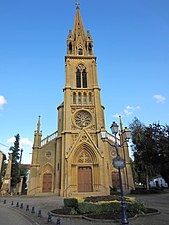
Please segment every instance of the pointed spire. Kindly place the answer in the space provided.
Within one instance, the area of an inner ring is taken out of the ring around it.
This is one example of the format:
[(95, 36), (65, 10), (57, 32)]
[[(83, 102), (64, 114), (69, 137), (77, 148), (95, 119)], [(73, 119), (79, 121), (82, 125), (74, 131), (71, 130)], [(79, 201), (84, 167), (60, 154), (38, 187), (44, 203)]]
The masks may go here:
[(68, 35), (67, 44), (67, 54), (70, 55), (81, 55), (79, 56), (86, 55), (93, 55), (93, 43), (92, 38), (89, 31), (88, 30), (86, 35), (85, 31), (80, 13), (80, 6), (79, 8), (80, 3), (78, 2), (76, 2), (76, 13), (73, 30), (70, 30)]
[(120, 130), (123, 131), (123, 125), (121, 115), (119, 115), (120, 123)]
[(74, 25), (74, 31), (76, 40), (80, 35), (82, 38), (86, 38), (86, 36), (84, 28), (82, 21), (82, 19), (80, 13), (80, 6), (79, 8), (80, 3), (78, 2), (76, 2), (76, 15)]
[(38, 118), (37, 129), (37, 131), (40, 132), (40, 115)]

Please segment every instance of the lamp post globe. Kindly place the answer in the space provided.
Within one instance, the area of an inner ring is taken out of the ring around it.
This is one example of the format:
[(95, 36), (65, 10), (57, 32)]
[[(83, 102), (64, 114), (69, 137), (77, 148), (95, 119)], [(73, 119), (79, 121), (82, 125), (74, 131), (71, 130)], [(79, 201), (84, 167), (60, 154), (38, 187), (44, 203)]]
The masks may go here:
[(113, 122), (110, 128), (113, 134), (117, 134), (118, 132), (118, 127), (119, 127), (117, 123), (114, 121)]

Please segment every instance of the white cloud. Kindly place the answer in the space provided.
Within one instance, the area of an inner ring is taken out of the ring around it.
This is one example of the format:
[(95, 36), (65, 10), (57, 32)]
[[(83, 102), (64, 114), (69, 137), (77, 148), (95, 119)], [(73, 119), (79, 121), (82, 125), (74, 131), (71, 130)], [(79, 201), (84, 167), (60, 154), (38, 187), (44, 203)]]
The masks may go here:
[[(27, 138), (21, 138), (20, 141), (20, 145), (21, 147), (28, 146), (32, 147), (32, 142)], [(12, 137), (8, 139), (7, 142), (8, 143), (14, 143), (16, 139), (14, 138), (16, 137)]]
[(0, 108), (1, 110), (6, 103), (7, 105), (7, 101), (4, 96), (0, 96)]
[(141, 109), (140, 108), (140, 106), (133, 106), (127, 105), (125, 109), (124, 109), (122, 113), (118, 114), (114, 114), (113, 117), (115, 118), (119, 118), (119, 116), (124, 117), (133, 115), (134, 111)]
[(115, 118), (119, 118), (119, 114), (114, 114), (113, 117)]
[(157, 94), (158, 95), (154, 95), (153, 97), (156, 101), (156, 103), (164, 103), (166, 101), (166, 97), (165, 97), (161, 95)]
[(8, 139), (7, 142), (8, 143), (14, 143), (16, 139), (14, 138), (16, 137), (12, 137)]
[(21, 138), (20, 142), (21, 146), (28, 145), (26, 146), (31, 146), (32, 148), (32, 142), (27, 138)]
[(126, 106), (126, 108), (124, 110), (124, 114), (127, 116), (129, 116), (133, 114), (135, 110), (141, 109), (140, 108), (140, 106), (131, 106), (130, 105)]

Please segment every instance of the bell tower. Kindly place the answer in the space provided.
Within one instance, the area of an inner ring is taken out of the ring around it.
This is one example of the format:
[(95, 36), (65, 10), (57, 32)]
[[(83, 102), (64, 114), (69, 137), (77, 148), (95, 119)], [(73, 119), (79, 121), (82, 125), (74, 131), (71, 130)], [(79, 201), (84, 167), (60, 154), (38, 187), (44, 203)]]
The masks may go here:
[[(96, 129), (100, 129), (101, 126), (104, 126), (103, 109), (101, 105), (100, 98), (100, 90), (98, 84), (96, 66), (96, 58), (93, 53), (93, 43), (92, 38), (88, 30), (86, 35), (80, 14), (80, 9), (78, 4), (76, 7), (76, 15), (74, 25), (74, 29), (69, 31), (67, 42), (67, 54), (65, 58), (66, 70), (66, 82), (64, 90), (64, 95), (65, 117), (65, 130), (72, 130), (73, 127), (80, 128), (88, 127), (89, 125)], [(73, 124), (70, 120), (70, 115), (72, 114), (72, 110), (78, 110), (83, 109), (83, 112), (77, 114), (74, 119)], [(95, 112), (93, 115), (89, 115), (84, 109)], [(69, 119), (66, 119), (68, 115)]]
[[(65, 57), (65, 62), (66, 80), (64, 90), (64, 109), (62, 139), (62, 174), (61, 187), (61, 195), (69, 196), (72, 193), (91, 191), (89, 192), (98, 192), (107, 193), (109, 185), (110, 182), (108, 177), (105, 178), (103, 173), (108, 171), (106, 166), (103, 170), (102, 166), (105, 162), (105, 158), (109, 151), (103, 152), (104, 150), (101, 143), (99, 134), (101, 127), (105, 127), (104, 120), (104, 108), (101, 104), (100, 97), (100, 89), (98, 85), (96, 62), (96, 57), (93, 53), (93, 41), (89, 31), (85, 32), (80, 13), (79, 4), (76, 7), (76, 13), (73, 30), (70, 29), (67, 40), (67, 54)], [(80, 180), (80, 176), (85, 178), (85, 174), (92, 179), (85, 184)], [(65, 189), (67, 193), (62, 193)], [(88, 186), (85, 190), (85, 185)]]

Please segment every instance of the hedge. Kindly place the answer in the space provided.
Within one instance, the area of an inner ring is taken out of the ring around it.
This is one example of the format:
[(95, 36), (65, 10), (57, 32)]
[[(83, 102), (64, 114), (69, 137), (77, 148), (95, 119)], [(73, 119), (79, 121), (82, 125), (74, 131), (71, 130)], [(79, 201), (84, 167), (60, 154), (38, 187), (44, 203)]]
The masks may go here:
[[(99, 213), (97, 214), (104, 212), (110, 212), (114, 213), (117, 212), (121, 212), (121, 203), (116, 202), (113, 202), (109, 203), (98, 204), (92, 203), (79, 203), (78, 206), (78, 211), (80, 214)], [(145, 208), (143, 203), (135, 201), (135, 202), (130, 203), (126, 203), (126, 207), (127, 211), (133, 212), (136, 213), (144, 212)]]

